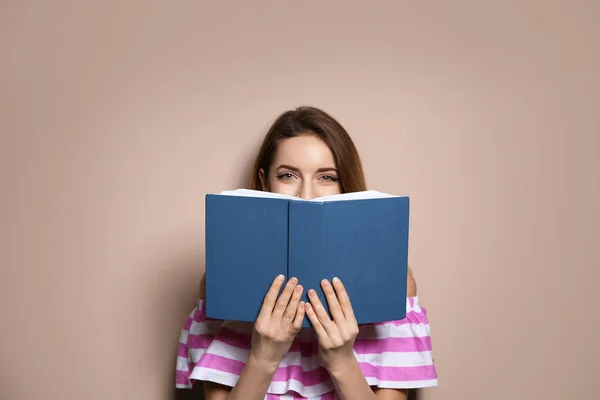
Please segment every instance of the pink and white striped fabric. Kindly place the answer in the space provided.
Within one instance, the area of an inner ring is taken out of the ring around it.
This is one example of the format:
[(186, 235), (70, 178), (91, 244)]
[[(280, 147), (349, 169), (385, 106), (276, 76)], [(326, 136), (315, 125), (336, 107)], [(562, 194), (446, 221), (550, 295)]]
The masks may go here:
[[(362, 371), (369, 385), (384, 388), (418, 388), (436, 386), (438, 382), (437, 375), (433, 360), (430, 328), (425, 309), (418, 304), (418, 297), (407, 298), (407, 317), (402, 320), (360, 326), (360, 332), (355, 342), (354, 351)], [(176, 388), (191, 388), (195, 381), (210, 381), (233, 387), (239, 378), (249, 354), (252, 325), (248, 323), (206, 320), (205, 315), (205, 303), (200, 299), (197, 306), (188, 317), (180, 336), (177, 358)], [(303, 399), (314, 400), (335, 399), (334, 385), (327, 372), (320, 364), (317, 358), (318, 341), (313, 329), (302, 329), (281, 363), (268, 390), (265, 400)]]

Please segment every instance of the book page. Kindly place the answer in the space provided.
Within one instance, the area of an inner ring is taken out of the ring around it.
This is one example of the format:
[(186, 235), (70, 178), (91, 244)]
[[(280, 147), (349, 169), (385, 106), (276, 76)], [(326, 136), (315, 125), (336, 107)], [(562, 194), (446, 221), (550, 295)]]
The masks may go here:
[(370, 199), (385, 198), (400, 197), (400, 196), (384, 193), (373, 190), (369, 190), (367, 191), (355, 192), (339, 194), (327, 196), (320, 197), (308, 200), (314, 202), (337, 201), (359, 200)]
[(274, 198), (292, 200), (303, 200), (293, 196), (275, 193), (263, 191), (254, 190), (246, 189), (237, 189), (235, 190), (222, 191), (219, 195), (236, 196), (248, 197), (267, 198)]
[(308, 200), (293, 196), (263, 191), (244, 189), (238, 189), (234, 190), (222, 191), (219, 195), (265, 198), (271, 198), (292, 200), (301, 201), (322, 202), (359, 200), (383, 198), (400, 197), (398, 196), (372, 190), (357, 192), (339, 194), (320, 197)]

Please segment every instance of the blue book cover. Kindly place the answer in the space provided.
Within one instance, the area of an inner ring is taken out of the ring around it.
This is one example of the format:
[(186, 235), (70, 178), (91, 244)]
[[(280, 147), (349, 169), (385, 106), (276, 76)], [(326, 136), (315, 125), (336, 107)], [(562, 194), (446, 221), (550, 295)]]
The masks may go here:
[[(206, 313), (208, 318), (252, 322), (256, 319), (265, 295), (275, 276), (282, 273), (286, 278), (297, 277), (304, 289), (303, 300), (308, 302), (307, 291), (315, 288), (324, 306), (329, 309), (320, 285), (322, 279), (341, 278), (349, 295), (357, 321), (361, 324), (404, 319), (406, 314), (406, 292), (409, 222), (409, 198), (405, 196), (394, 196), (374, 191), (350, 193), (307, 200), (271, 193), (241, 189), (206, 195)], [(303, 327), (311, 327), (309, 320), (305, 317)]]

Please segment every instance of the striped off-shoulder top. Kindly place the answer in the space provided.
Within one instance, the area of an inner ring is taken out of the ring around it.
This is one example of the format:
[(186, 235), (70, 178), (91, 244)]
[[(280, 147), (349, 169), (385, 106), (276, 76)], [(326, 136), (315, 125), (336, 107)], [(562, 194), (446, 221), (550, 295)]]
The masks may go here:
[[(430, 328), (425, 309), (419, 305), (418, 297), (409, 297), (407, 301), (407, 314), (405, 319), (374, 324), (360, 325), (354, 348), (354, 352), (360, 367), (369, 385), (382, 388), (399, 388), (406, 389), (436, 386), (438, 382), (432, 351)], [(176, 367), (176, 388), (191, 388), (196, 381), (209, 381), (233, 387), (239, 378), (249, 354), (251, 339), (252, 325), (248, 323), (209, 320), (205, 318), (205, 302), (199, 299), (197, 306), (190, 314), (180, 334)], [(313, 329), (302, 329), (280, 364), (268, 389), (265, 400), (304, 399), (335, 399), (335, 387), (327, 372), (320, 364), (317, 358), (318, 341)]]

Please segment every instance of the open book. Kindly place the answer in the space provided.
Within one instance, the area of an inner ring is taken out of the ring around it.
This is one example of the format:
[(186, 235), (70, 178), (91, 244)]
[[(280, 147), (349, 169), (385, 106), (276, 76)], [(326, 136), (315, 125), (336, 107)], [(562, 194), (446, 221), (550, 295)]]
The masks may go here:
[[(409, 221), (409, 198), (373, 191), (354, 192), (306, 200), (281, 194), (243, 189), (206, 195), (206, 313), (208, 318), (241, 321), (255, 321), (267, 290), (276, 276), (282, 273), (288, 279), (296, 276), (304, 289), (303, 300), (308, 302), (307, 289), (315, 289), (328, 312), (328, 307), (320, 285), (322, 279), (340, 278), (349, 294), (355, 315), (359, 324), (405, 319)], [(303, 327), (311, 327), (309, 320), (305, 318)]]

